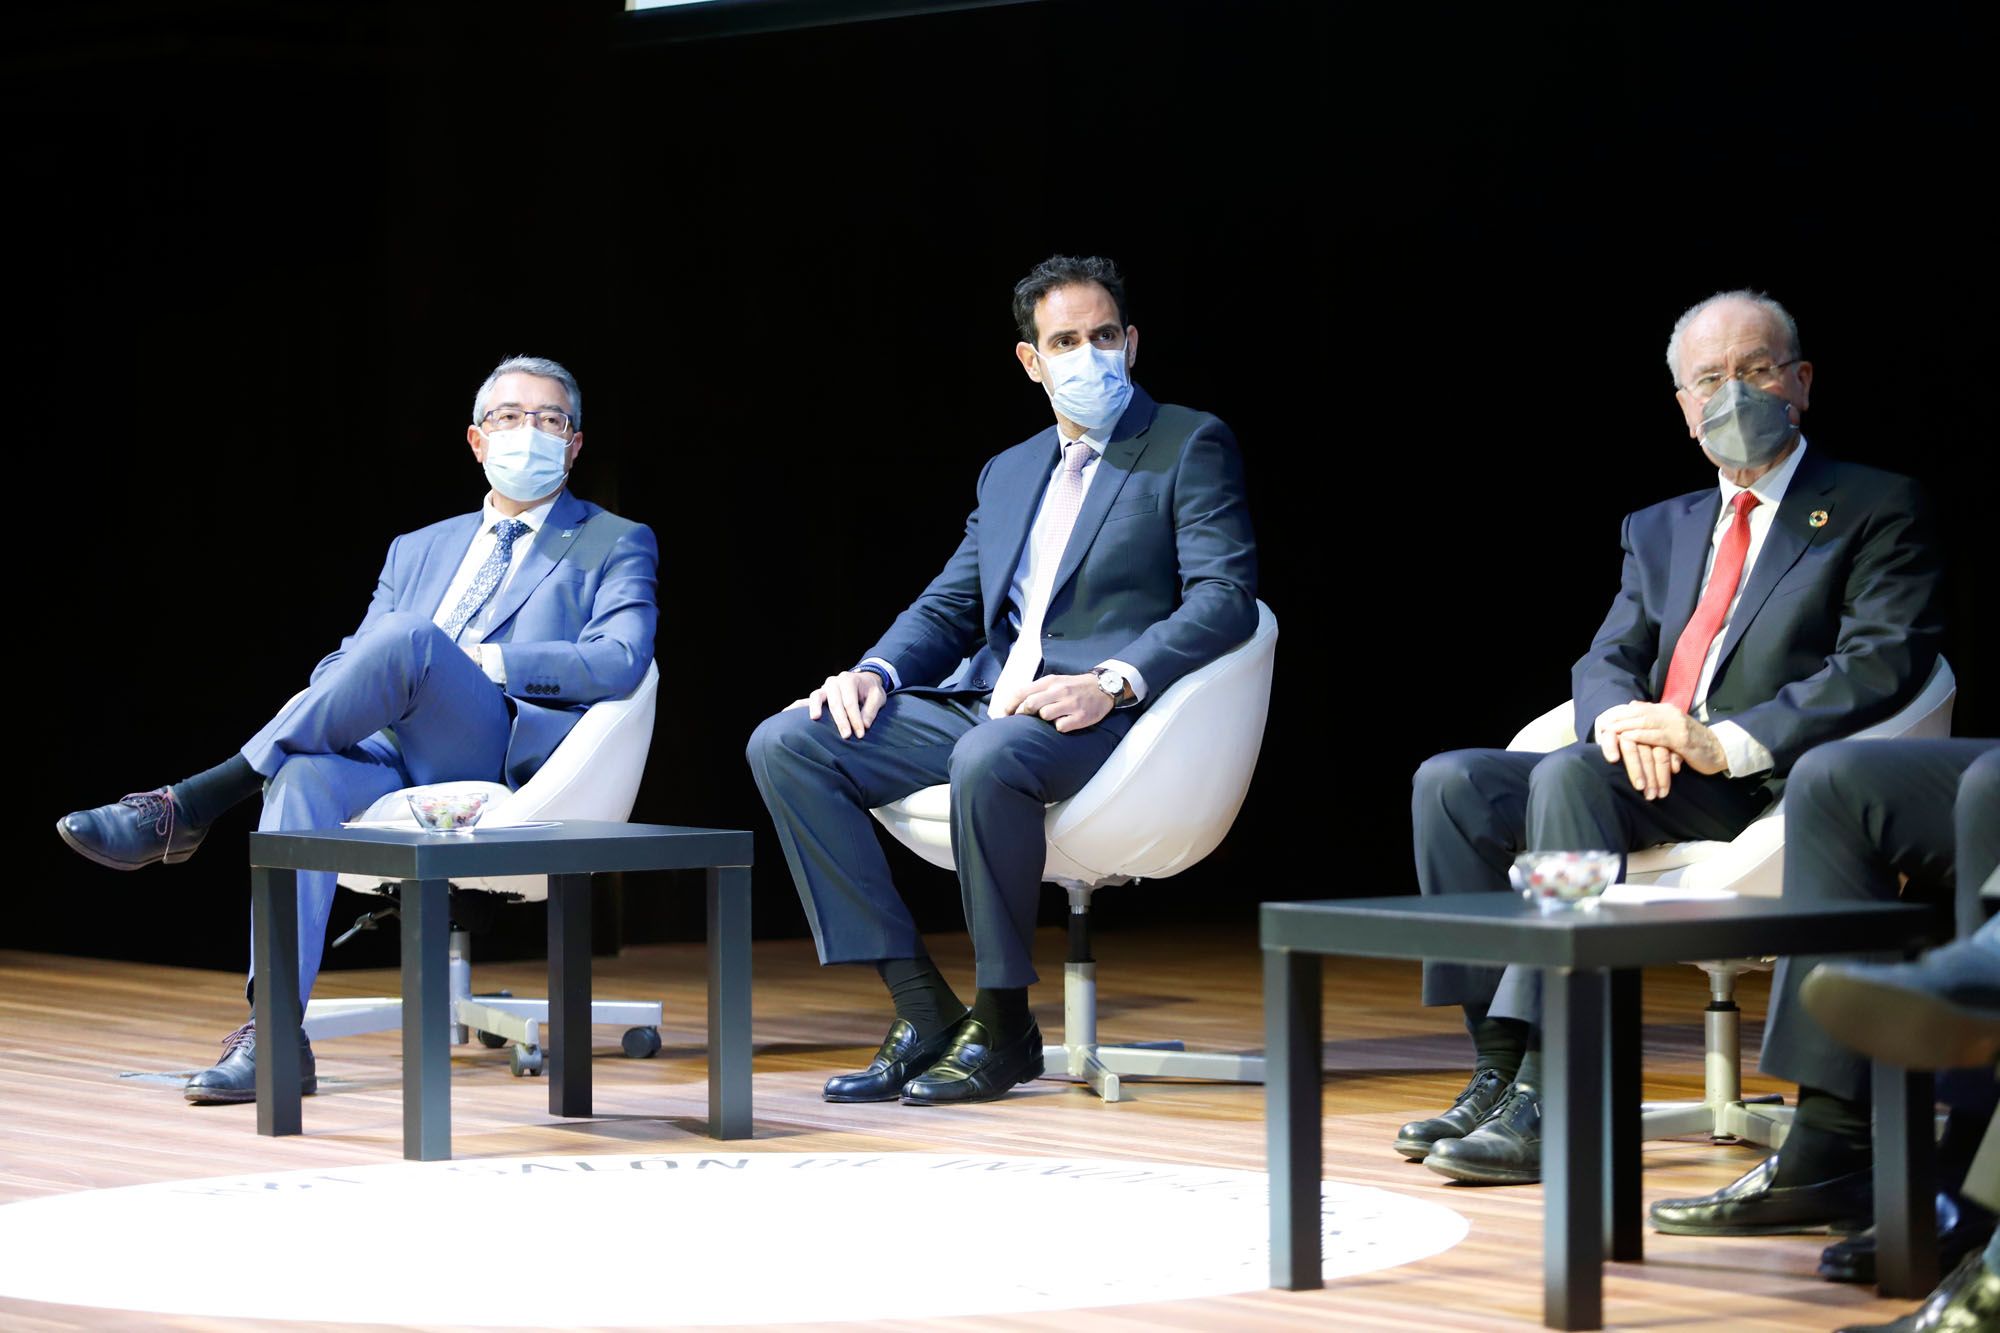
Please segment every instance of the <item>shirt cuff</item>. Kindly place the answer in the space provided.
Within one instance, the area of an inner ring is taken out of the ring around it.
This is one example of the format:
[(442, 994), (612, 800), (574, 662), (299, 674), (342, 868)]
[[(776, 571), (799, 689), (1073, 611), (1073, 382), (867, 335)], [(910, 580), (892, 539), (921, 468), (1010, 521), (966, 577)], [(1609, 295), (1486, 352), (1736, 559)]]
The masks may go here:
[(487, 643), (477, 644), (479, 664), (484, 673), (498, 685), (504, 687), (506, 683), (506, 668), (500, 645)]
[(1144, 701), (1148, 692), (1143, 676), (1136, 668), (1127, 663), (1117, 659), (1108, 659), (1098, 665), (1102, 668), (1115, 670), (1124, 678), (1136, 701)]
[(863, 659), (859, 666), (877, 666), (887, 673), (892, 690), (901, 688), (899, 674), (893, 664), (879, 657), (871, 657)]
[(1745, 777), (1772, 770), (1775, 762), (1772, 753), (1738, 724), (1726, 720), (1712, 724), (1711, 729), (1724, 751), (1727, 763), (1726, 775), (1733, 778)]

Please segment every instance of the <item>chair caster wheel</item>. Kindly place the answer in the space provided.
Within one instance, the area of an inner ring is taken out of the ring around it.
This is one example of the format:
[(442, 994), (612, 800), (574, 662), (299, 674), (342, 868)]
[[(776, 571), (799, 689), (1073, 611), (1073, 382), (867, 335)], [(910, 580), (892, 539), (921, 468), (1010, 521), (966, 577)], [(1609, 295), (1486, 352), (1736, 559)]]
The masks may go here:
[(510, 1054), (510, 1071), (516, 1077), (539, 1075), (543, 1069), (544, 1060), (541, 1048), (515, 1044)]
[(621, 1039), (622, 1052), (626, 1057), (634, 1059), (646, 1059), (655, 1056), (662, 1048), (662, 1038), (657, 1029), (650, 1027), (633, 1027), (625, 1031)]
[(475, 1034), (479, 1043), (483, 1046), (490, 1049), (499, 1049), (509, 1044), (507, 1040), (503, 1035), (475, 1029)]

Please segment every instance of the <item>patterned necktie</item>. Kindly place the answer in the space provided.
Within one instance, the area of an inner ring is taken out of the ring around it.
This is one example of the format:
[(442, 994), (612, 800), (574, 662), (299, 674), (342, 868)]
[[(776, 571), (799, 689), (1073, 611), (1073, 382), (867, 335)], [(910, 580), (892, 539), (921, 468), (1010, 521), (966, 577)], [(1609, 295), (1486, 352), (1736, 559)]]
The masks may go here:
[(491, 530), (496, 536), (495, 547), (478, 569), (451, 615), (442, 628), (455, 642), (502, 584), (511, 563), (513, 545), (520, 536), (530, 530), (528, 524), (516, 519), (505, 519), (495, 523)]
[(1761, 501), (1752, 491), (1742, 491), (1733, 500), (1735, 515), (1718, 548), (1714, 568), (1694, 614), (1677, 640), (1662, 693), (1662, 701), (1683, 712), (1690, 712), (1699, 677), (1716, 635), (1720, 632), (1739, 585), (1749, 544), (1749, 514)]
[(1031, 568), (1035, 581), (1026, 591), (1031, 604), (1022, 608), (1023, 618), (1019, 634), (1009, 653), (989, 704), (989, 716), (999, 717), (998, 701), (1015, 687), (1031, 683), (1043, 660), (1040, 647), (1042, 626), (1058, 566), (1079, 515), (1084, 492), (1083, 468), (1093, 455), (1090, 445), (1079, 439), (1065, 446), (1063, 465), (1045, 501), (1034, 535), (1034, 557)]

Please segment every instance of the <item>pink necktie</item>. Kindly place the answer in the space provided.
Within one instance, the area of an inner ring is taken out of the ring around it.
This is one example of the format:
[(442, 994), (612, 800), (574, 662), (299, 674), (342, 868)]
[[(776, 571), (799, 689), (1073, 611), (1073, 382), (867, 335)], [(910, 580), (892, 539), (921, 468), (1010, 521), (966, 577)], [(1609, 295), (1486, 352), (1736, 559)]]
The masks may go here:
[(1042, 626), (1058, 565), (1072, 533), (1084, 495), (1083, 468), (1092, 456), (1091, 447), (1080, 439), (1065, 445), (1063, 464), (1036, 520), (1030, 585), (1026, 590), (1030, 605), (1023, 607), (1020, 633), (1007, 658), (993, 692), (988, 715), (999, 717), (998, 702), (1016, 688), (1031, 683), (1043, 660), (1040, 648)]
[(1749, 543), (1749, 514), (1761, 501), (1752, 491), (1741, 491), (1732, 502), (1736, 513), (1718, 548), (1714, 568), (1694, 614), (1681, 633), (1674, 650), (1662, 694), (1662, 701), (1681, 711), (1691, 711), (1695, 689), (1710, 648), (1723, 624), (1740, 582)]

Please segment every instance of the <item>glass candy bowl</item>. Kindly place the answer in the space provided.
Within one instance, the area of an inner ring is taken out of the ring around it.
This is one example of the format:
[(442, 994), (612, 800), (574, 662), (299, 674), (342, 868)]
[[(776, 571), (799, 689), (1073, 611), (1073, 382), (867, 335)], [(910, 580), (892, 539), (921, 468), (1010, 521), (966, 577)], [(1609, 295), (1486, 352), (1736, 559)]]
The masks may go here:
[(1508, 877), (1516, 888), (1545, 914), (1595, 910), (1606, 887), (1616, 880), (1622, 860), (1617, 852), (1593, 851), (1546, 851), (1524, 852), (1515, 857)]
[(467, 834), (478, 821), (490, 798), (487, 794), (476, 792), (414, 792), (406, 797), (411, 812), (419, 826), (427, 832), (443, 834)]

